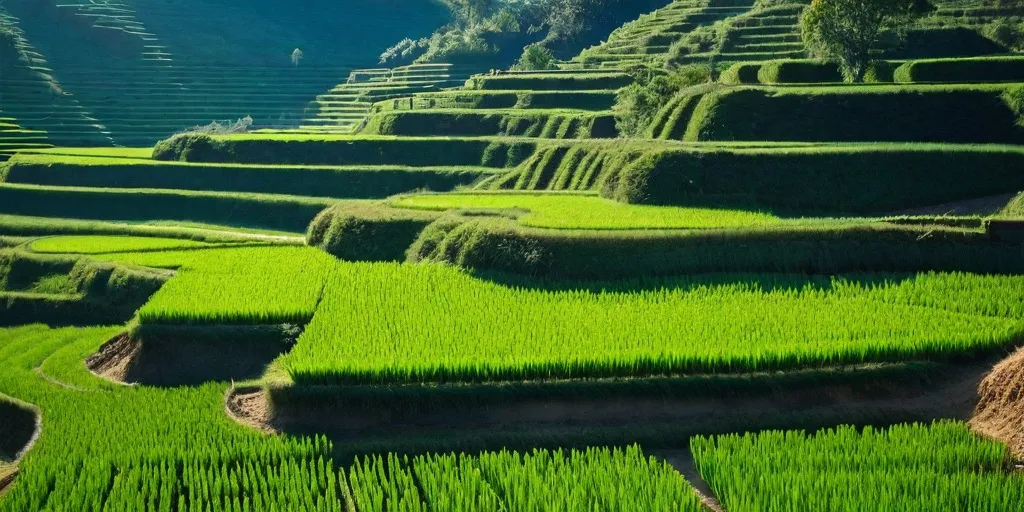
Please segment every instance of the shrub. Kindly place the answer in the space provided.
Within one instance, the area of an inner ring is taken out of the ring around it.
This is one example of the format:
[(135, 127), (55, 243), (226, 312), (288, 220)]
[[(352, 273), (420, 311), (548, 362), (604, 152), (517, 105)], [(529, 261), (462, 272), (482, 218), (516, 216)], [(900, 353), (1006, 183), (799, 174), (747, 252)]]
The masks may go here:
[(690, 65), (681, 68), (669, 75), (657, 74), (641, 76), (637, 82), (619, 91), (613, 111), (618, 130), (623, 136), (640, 137), (647, 133), (649, 127), (661, 109), (675, 96), (686, 88), (709, 82), (711, 78), (710, 67), (699, 65)]
[(152, 158), (156, 160), (170, 161), (203, 162), (216, 161), (217, 157), (223, 150), (223, 144), (207, 134), (197, 133), (186, 133), (173, 136), (169, 139), (158, 142), (154, 147)]
[(1024, 50), (1024, 24), (1004, 19), (998, 19), (985, 26), (982, 30), (982, 34), (993, 41), (1011, 51), (1019, 51)]
[(1018, 121), (1018, 125), (1024, 125), (1024, 85), (1019, 85), (1009, 89), (1004, 93), (1003, 98), (1009, 108), (1016, 114)]
[(547, 70), (555, 68), (555, 58), (552, 52), (544, 46), (537, 44), (527, 46), (524, 50), (523, 54), (513, 69), (523, 71)]

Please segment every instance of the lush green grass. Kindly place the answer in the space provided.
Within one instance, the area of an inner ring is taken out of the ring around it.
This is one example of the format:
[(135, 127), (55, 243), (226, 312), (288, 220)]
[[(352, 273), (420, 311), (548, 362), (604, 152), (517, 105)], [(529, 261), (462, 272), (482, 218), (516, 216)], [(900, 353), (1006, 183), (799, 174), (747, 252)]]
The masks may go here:
[(424, 136), (442, 131), (447, 134), (467, 136), (500, 136), (568, 139), (575, 138), (615, 138), (618, 134), (611, 112), (596, 112), (576, 110), (532, 109), (481, 110), (467, 109), (433, 109), (427, 110), (390, 111), (374, 114), (369, 119), (363, 133), (371, 133), (410, 136)]
[(955, 422), (938, 422), (931, 425), (901, 425), (885, 429), (841, 427), (810, 434), (803, 432), (769, 432), (692, 439), (691, 446), (699, 471), (727, 510), (736, 512), (887, 511), (925, 510), (932, 511), (1003, 511), (1016, 509), (1024, 497), (1024, 476), (1005, 472), (1007, 447), (974, 435), (965, 424)]
[(966, 85), (867, 86), (750, 88), (726, 89), (704, 96), (688, 122), (685, 138), (690, 141), (737, 140), (806, 141), (894, 141), (984, 143), (1016, 143), (1024, 140), (1015, 115), (1001, 97), (1007, 86)]
[(950, 274), (925, 274), (912, 277), (888, 276), (853, 276), (846, 278), (747, 275), (551, 285), (528, 281), (506, 284), (477, 279), (446, 266), (403, 266), (388, 264), (341, 264), (327, 285), (323, 302), (296, 347), (279, 361), (298, 383), (372, 383), (503, 380), (658, 375), (675, 373), (749, 371), (923, 358), (950, 358), (1006, 346), (1021, 338), (1024, 278)]
[(103, 259), (153, 267), (178, 269), (178, 275), (160, 289), (139, 312), (141, 324), (259, 324), (304, 323), (312, 317), (320, 299), (322, 287), (334, 269), (335, 261), (331, 256), (312, 248), (298, 247), (251, 247), (237, 248), (108, 254)]
[(926, 82), (962, 82), (967, 83), (990, 82), (1019, 82), (1024, 81), (1024, 57), (1014, 55), (1009, 56), (945, 59), (932, 59), (907, 62), (895, 70), (894, 75), (895, 81), (903, 83)]
[(34, 241), (30, 246), (32, 251), (44, 253), (102, 254), (106, 253), (140, 251), (155, 251), (172, 249), (209, 248), (211, 244), (204, 242), (190, 240), (125, 236), (121, 237), (92, 235), (72, 236), (49, 237)]
[(135, 158), (48, 154), (18, 154), (5, 164), (0, 164), (0, 180), (10, 183), (77, 187), (174, 189), (204, 191), (225, 191), (323, 197), (366, 198), (383, 198), (398, 193), (419, 189), (446, 191), (473, 181), (499, 170), (482, 167), (421, 167), (386, 165), (326, 166), (235, 164), (201, 164), (185, 162), (172, 162)]
[(330, 198), (227, 192), (205, 192), (158, 189), (116, 189), (0, 184), (0, 213), (27, 216), (52, 217), (69, 217), (93, 220), (124, 221), (174, 220), (267, 229), (280, 231), (301, 232), (318, 213), (333, 202)]
[(48, 217), (37, 217), (10, 215), (0, 215), (0, 233), (27, 240), (37, 236), (68, 235), (84, 235), (88, 234), (109, 235), (151, 236), (165, 238), (188, 239), (217, 243), (255, 240), (285, 244), (301, 244), (302, 240), (293, 233), (277, 231), (223, 226), (190, 222), (154, 221), (131, 223), (123, 223)]
[(627, 511), (651, 510), (684, 512), (705, 510), (683, 477), (666, 462), (645, 456), (638, 446), (623, 449), (596, 448), (571, 452), (535, 450), (526, 454), (506, 451), (482, 453), (478, 455), (434, 454), (408, 458), (395, 455), (359, 458), (348, 473), (355, 504), (359, 510), (432, 510), (438, 512), (487, 512), (503, 510), (539, 511), (544, 510), (604, 510)]
[(489, 270), (549, 278), (598, 279), (650, 276), (668, 276), (711, 272), (828, 274), (858, 272), (964, 271), (982, 273), (1024, 273), (1024, 261), (1020, 257), (1021, 245), (1013, 243), (994, 243), (975, 221), (972, 227), (947, 226), (940, 222), (915, 222), (797, 221), (753, 228), (689, 230), (555, 230), (523, 227), (511, 220), (499, 218), (447, 218), (426, 226), (406, 253), (408, 261), (439, 261), (478, 271)]
[(518, 219), (522, 225), (541, 228), (568, 229), (693, 229), (765, 226), (782, 221), (768, 214), (744, 211), (634, 205), (621, 203), (598, 197), (574, 194), (468, 193), (452, 193), (402, 196), (388, 201), (393, 207), (441, 211), (450, 210), (526, 210)]

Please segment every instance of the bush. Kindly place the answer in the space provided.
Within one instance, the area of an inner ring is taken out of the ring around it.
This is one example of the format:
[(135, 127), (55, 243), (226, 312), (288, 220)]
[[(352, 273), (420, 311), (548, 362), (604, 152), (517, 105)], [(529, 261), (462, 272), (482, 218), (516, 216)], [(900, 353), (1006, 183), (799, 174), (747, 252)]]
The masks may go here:
[(1024, 85), (1018, 85), (1007, 90), (1003, 95), (1003, 99), (1012, 112), (1016, 113), (1018, 125), (1024, 125)]
[(154, 147), (152, 158), (156, 160), (167, 161), (202, 162), (215, 161), (224, 149), (224, 145), (207, 134), (191, 133), (174, 135), (169, 139), (158, 142)]
[(619, 91), (613, 111), (615, 116), (617, 129), (622, 135), (630, 137), (641, 137), (648, 133), (648, 129), (660, 111), (670, 100), (684, 89), (696, 85), (711, 82), (711, 71), (707, 66), (691, 65), (683, 67), (669, 75), (655, 74), (640, 77), (637, 82)]
[(524, 50), (523, 54), (513, 69), (520, 71), (527, 71), (548, 70), (556, 68), (556, 60), (552, 52), (544, 46), (537, 44), (527, 46)]
[(186, 134), (195, 134), (218, 135), (245, 133), (248, 132), (253, 123), (253, 119), (250, 115), (237, 120), (233, 123), (229, 122), (222, 124), (217, 121), (214, 121), (207, 125), (201, 126), (196, 126), (185, 130), (179, 133)]
[(991, 40), (1010, 51), (1020, 51), (1024, 50), (1024, 24), (1004, 19), (998, 19), (985, 26), (982, 30), (982, 34)]

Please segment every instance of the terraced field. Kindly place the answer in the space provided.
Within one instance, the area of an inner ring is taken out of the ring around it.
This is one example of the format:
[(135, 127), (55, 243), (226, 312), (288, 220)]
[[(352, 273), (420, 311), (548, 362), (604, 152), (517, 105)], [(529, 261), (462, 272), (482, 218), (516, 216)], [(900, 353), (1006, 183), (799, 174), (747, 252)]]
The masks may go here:
[[(0, 8), (0, 390), (0, 511), (422, 511), (603, 510), (627, 511), (1016, 510), (1024, 494), (1024, 406), (1017, 391), (1024, 380), (1024, 59), (1009, 40), (1024, 18), (1024, 3), (939, 0), (898, 39), (886, 32), (874, 43), (866, 83), (846, 84), (835, 62), (808, 59), (799, 23), (807, 2), (675, 0), (605, 35), (602, 42), (563, 60), (501, 71), (468, 56), (551, 27), (517, 26), (523, 3), (479, 13), (387, 0), (363, 5), (313, 2), (301, 9), (269, 0), (204, 2), (187, 8), (156, 0), (47, 3), (7, 0)], [(477, 65), (417, 64), (390, 69), (374, 67), (378, 53), (405, 37)], [(248, 116), (253, 124), (224, 134), (183, 128)], [(418, 40), (446, 22), (458, 38)], [(638, 131), (623, 118), (646, 108)], [(669, 90), (629, 103), (660, 83)]]

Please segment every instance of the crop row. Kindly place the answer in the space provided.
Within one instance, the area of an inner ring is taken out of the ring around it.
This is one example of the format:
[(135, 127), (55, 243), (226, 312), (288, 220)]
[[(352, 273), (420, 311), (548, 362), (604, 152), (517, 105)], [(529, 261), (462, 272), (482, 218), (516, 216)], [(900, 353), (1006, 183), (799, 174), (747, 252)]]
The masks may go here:
[[(99, 511), (103, 510), (176, 511), (433, 511), (679, 511), (702, 510), (687, 481), (666, 461), (650, 457), (637, 447), (466, 454), (433, 454), (411, 457), (389, 454), (358, 457), (351, 466), (341, 467), (331, 457), (332, 444), (322, 438), (261, 435), (231, 422), (223, 413), (224, 384), (164, 389), (118, 386), (90, 375), (80, 361), (120, 329), (104, 327), (54, 330), (38, 325), (0, 330), (0, 394), (36, 406), (44, 414), (43, 434), (20, 464), (20, 475), (0, 500), (0, 510)], [(1013, 510), (1024, 496), (1021, 475), (1006, 473), (1007, 454), (1005, 446), (973, 436), (962, 423), (940, 422), (929, 426), (905, 425), (882, 430), (841, 427), (816, 433), (782, 432), (693, 438), (690, 444), (698, 470), (729, 511), (895, 510)]]
[(699, 471), (727, 510), (736, 512), (817, 511), (903, 511), (907, 510), (950, 511), (1004, 511), (1017, 509), (1024, 495), (1024, 477), (1004, 472), (1007, 456), (1005, 446), (976, 436), (959, 422), (938, 422), (931, 425), (903, 425), (884, 430), (843, 427), (813, 433), (779, 431), (692, 439), (691, 446)]
[(507, 283), (477, 278), (445, 265), (342, 264), (330, 278), (317, 313), (294, 349), (279, 360), (296, 382), (323, 384), (478, 381), (559, 378), (588, 378), (704, 372), (755, 371), (914, 359), (946, 359), (1004, 347), (1020, 338), (1024, 277), (963, 274), (857, 275), (840, 278), (775, 275), (721, 275), (713, 277), (651, 279), (627, 282), (549, 284), (529, 280)]
[(335, 265), (334, 259), (321, 251), (303, 247), (247, 247), (198, 250), (124, 253), (105, 255), (107, 259), (153, 267), (178, 269), (178, 275), (165, 285), (139, 312), (139, 319), (144, 324), (254, 324), (303, 323), (313, 316), (324, 284)]

